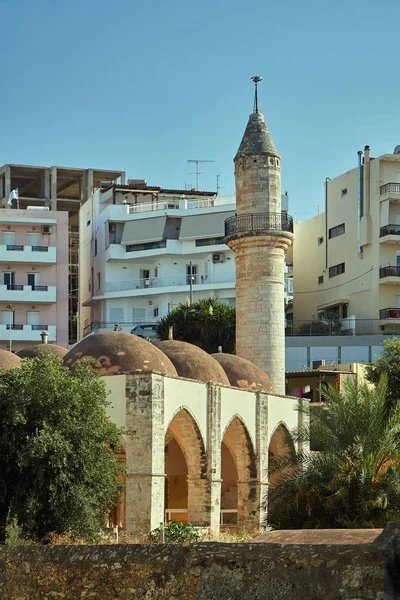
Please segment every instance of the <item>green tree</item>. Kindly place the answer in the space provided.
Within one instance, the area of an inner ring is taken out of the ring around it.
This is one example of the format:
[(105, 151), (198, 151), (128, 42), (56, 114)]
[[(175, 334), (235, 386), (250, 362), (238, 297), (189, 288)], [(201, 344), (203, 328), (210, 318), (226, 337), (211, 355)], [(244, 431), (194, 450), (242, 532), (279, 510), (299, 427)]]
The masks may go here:
[(89, 364), (79, 364), (72, 372), (63, 366), (60, 358), (46, 353), (37, 358), (24, 360), (21, 368), (0, 372), (0, 542), (4, 544), (7, 519), (16, 519), (24, 535), (36, 539), (42, 539), (50, 533), (64, 534), (68, 532), (74, 536), (93, 539), (99, 534), (107, 511), (111, 509), (120, 490), (118, 478), (122, 471), (111, 448), (118, 448), (122, 433), (107, 417), (106, 410), (107, 404), (105, 385)]
[(370, 382), (377, 383), (383, 374), (387, 377), (388, 386), (387, 391), (387, 398), (390, 403), (400, 398), (400, 339), (397, 337), (392, 337), (383, 341), (383, 350), (381, 356), (373, 363), (367, 366), (367, 377)]
[(287, 439), (287, 450), (281, 458), (277, 458), (273, 466), (277, 471), (277, 479), (271, 486), (268, 497), (268, 524), (276, 528), (364, 528), (383, 527), (388, 521), (400, 519), (400, 406), (396, 403), (388, 407), (386, 400), (387, 384), (384, 377), (376, 386), (355, 383), (351, 378), (345, 381), (343, 393), (338, 393), (331, 385), (324, 391), (325, 403), (322, 409), (311, 408), (311, 424), (293, 431), (293, 439), (304, 444), (305, 449), (311, 438), (319, 452), (297, 451)]
[(157, 333), (161, 340), (168, 339), (169, 326), (173, 326), (173, 336), (175, 340), (185, 341), (198, 346), (207, 352), (215, 354), (218, 350), (218, 346), (222, 346), (225, 353), (233, 353), (235, 349), (235, 324), (236, 312), (234, 308), (214, 298), (200, 299), (191, 305), (181, 304), (168, 315), (160, 320), (157, 326)]

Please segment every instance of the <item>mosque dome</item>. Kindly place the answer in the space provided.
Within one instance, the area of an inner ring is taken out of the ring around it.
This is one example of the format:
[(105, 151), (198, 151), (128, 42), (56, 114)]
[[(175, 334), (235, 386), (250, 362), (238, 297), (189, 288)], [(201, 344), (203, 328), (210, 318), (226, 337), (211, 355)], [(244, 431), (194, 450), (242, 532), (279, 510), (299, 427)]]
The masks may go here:
[(0, 370), (4, 370), (19, 367), (21, 366), (21, 359), (15, 354), (6, 350), (0, 350)]
[(197, 346), (182, 341), (172, 340), (166, 340), (154, 343), (171, 361), (176, 369), (178, 376), (191, 379), (207, 382), (211, 381), (225, 385), (229, 385), (229, 381), (221, 365), (209, 354)]
[(53, 344), (47, 344), (43, 343), (41, 344), (33, 345), (22, 349), (16, 354), (21, 358), (35, 358), (42, 352), (58, 356), (62, 358), (66, 355), (68, 351), (66, 348)]
[(111, 375), (121, 373), (142, 371), (147, 372), (155, 371), (168, 376), (176, 376), (177, 373), (174, 366), (167, 356), (154, 345), (135, 335), (122, 332), (107, 332), (103, 333), (92, 334), (84, 338), (73, 347), (64, 357), (64, 365), (74, 367), (80, 360), (91, 357), (96, 360), (95, 366), (102, 375)]
[(215, 360), (221, 365), (228, 378), (230, 385), (237, 387), (254, 391), (262, 391), (273, 393), (273, 387), (269, 377), (262, 369), (250, 361), (239, 356), (225, 353), (217, 353), (212, 355)]

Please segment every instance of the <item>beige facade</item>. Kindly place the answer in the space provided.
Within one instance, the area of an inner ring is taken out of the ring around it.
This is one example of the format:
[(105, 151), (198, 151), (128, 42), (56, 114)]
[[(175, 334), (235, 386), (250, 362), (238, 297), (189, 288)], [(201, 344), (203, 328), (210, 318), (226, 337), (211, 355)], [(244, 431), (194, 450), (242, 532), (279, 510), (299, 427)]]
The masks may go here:
[(221, 525), (234, 526), (251, 530), (260, 528), (265, 518), (265, 501), (268, 484), (268, 462), (271, 451), (275, 458), (285, 447), (284, 441), (289, 431), (298, 426), (301, 415), (296, 409), (298, 405), (297, 399), (196, 381), (167, 377), (154, 373), (133, 373), (104, 377), (109, 394), (110, 405), (108, 410), (110, 419), (127, 430), (124, 443), (127, 471), (125, 494), (116, 515), (117, 523), (134, 535), (145, 534), (166, 520), (188, 521), (197, 526), (208, 527), (214, 532), (218, 532)]
[(371, 159), (369, 147), (365, 147), (364, 152), (359, 154), (359, 166), (325, 183), (326, 207), (325, 212), (295, 226), (296, 241), (293, 249), (294, 305), (294, 333), (299, 326), (307, 327), (306, 322), (318, 320), (319, 312), (328, 310), (342, 319), (341, 330), (350, 333), (365, 334), (382, 332), (387, 333), (400, 333), (400, 274), (400, 153), (387, 154)]
[(19, 210), (18, 209), (0, 209), (0, 348), (17, 351), (28, 346), (40, 343), (42, 330), (48, 333), (48, 343), (54, 343), (67, 348), (68, 342), (68, 213), (43, 210)]

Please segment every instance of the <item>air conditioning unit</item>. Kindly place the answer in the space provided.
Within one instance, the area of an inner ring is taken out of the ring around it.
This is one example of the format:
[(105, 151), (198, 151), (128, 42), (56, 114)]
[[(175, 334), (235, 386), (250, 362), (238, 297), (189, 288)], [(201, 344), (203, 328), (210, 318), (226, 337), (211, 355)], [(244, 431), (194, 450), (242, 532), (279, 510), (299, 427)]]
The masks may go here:
[(144, 282), (144, 287), (150, 287), (150, 279), (145, 279)]
[(213, 263), (223, 263), (225, 260), (225, 254), (223, 253), (217, 253), (212, 255), (212, 259)]
[(321, 360), (314, 360), (310, 361), (310, 368), (314, 370), (319, 368), (321, 366), (325, 366), (325, 360), (323, 359), (319, 359)]
[(43, 225), (45, 226), (42, 226), (42, 234), (51, 234), (52, 232), (52, 227), (47, 225)]
[(109, 223), (109, 232), (111, 233), (115, 233), (116, 227), (117, 226), (113, 223)]

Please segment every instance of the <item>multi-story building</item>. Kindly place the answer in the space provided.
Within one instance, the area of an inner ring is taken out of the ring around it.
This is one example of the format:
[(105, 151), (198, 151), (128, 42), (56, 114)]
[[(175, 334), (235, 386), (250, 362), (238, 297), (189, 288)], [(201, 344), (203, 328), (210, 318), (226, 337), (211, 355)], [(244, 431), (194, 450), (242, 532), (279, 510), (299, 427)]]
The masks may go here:
[(165, 315), (175, 306), (191, 298), (195, 301), (202, 297), (215, 296), (233, 305), (235, 301), (235, 267), (233, 254), (223, 242), (225, 219), (235, 214), (234, 197), (218, 197), (213, 192), (170, 190), (147, 186), (145, 181), (130, 181), (130, 185), (99, 188), (80, 211), (80, 334), (84, 335), (95, 327), (100, 330), (111, 330), (117, 324), (122, 330), (129, 331), (135, 323), (152, 322)]
[(1, 270), (0, 293), (0, 348), (16, 351), (33, 344), (40, 344), (40, 335), (44, 330), (48, 335), (48, 341), (67, 348), (68, 342), (68, 216), (66, 212), (32, 209), (27, 210), (1, 209), (0, 214), (0, 258)]
[(325, 212), (295, 226), (294, 263), (294, 334), (300, 326), (303, 335), (307, 335), (309, 322), (311, 334), (314, 323), (322, 312), (340, 318), (339, 333), (359, 334), (382, 333), (388, 334), (400, 331), (400, 146), (396, 147), (393, 154), (385, 154), (377, 158), (370, 158), (370, 149), (367, 145), (363, 152), (358, 152), (358, 167), (325, 182)]
[[(94, 189), (99, 187), (102, 181), (125, 183), (125, 173), (122, 171), (60, 167), (55, 166), (47, 167), (7, 164), (0, 167), (0, 208), (6, 208), (11, 190), (18, 189), (18, 204), (19, 209), (26, 209), (30, 206), (37, 207), (46, 207), (54, 211), (67, 211), (68, 217), (68, 229), (67, 234), (69, 251), (68, 256), (69, 271), (67, 276), (69, 281), (67, 292), (69, 300), (68, 318), (69, 322), (69, 343), (76, 341), (76, 318), (78, 307), (78, 251), (79, 245), (78, 214), (80, 206), (92, 195)], [(14, 200), (13, 207), (17, 204)]]

